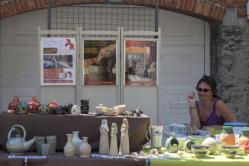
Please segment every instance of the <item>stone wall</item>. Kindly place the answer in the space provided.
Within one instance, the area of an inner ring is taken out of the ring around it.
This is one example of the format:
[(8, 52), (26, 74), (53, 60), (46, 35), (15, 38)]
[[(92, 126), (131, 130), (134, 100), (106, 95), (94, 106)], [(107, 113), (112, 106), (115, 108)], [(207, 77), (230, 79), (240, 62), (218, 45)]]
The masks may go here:
[(249, 31), (248, 24), (243, 26), (225, 25), (224, 24), (212, 23), (211, 26), (211, 75), (216, 79), (218, 86), (218, 93), (221, 98), (227, 103), (231, 110), (234, 111), (239, 121), (249, 122)]

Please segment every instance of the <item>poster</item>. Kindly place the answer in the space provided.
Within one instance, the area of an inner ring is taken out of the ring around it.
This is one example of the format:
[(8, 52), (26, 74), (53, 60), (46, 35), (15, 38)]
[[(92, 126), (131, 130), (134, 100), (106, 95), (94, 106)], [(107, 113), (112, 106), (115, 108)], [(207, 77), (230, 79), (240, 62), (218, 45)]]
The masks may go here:
[(84, 43), (84, 85), (115, 85), (116, 83), (116, 40), (85, 40)]
[(125, 84), (128, 85), (149, 85), (153, 86), (157, 85), (157, 41), (135, 40), (125, 40)]
[(56, 38), (50, 37), (52, 38), (41, 38), (41, 84), (44, 85), (75, 85), (76, 77), (76, 64), (75, 66), (76, 58), (76, 42), (75, 38)]

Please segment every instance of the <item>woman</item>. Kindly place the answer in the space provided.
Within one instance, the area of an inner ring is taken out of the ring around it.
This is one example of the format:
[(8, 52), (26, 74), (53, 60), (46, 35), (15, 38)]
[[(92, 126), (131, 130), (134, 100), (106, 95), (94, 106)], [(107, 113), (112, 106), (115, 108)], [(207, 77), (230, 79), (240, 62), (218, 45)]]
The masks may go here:
[(190, 106), (189, 110), (191, 118), (191, 125), (192, 127), (201, 128), (207, 126), (212, 126), (216, 128), (224, 124), (224, 122), (232, 122), (237, 121), (234, 115), (224, 103), (216, 94), (216, 84), (213, 78), (209, 76), (204, 75), (198, 82), (196, 88), (200, 100), (196, 102), (196, 93), (194, 93), (190, 96), (188, 97), (188, 101)]

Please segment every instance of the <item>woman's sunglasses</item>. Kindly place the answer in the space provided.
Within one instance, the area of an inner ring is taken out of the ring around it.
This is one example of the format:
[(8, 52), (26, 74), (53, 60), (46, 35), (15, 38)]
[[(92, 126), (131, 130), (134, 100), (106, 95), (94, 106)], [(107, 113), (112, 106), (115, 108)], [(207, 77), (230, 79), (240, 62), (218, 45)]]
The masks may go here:
[(210, 89), (202, 88), (197, 88), (197, 91), (200, 92), (206, 92), (210, 91)]

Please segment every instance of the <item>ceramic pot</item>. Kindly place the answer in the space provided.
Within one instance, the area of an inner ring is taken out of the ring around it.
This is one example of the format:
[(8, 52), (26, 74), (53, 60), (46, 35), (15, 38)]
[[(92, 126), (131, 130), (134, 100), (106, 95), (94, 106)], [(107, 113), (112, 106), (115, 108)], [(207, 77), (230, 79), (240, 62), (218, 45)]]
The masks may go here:
[(71, 109), (71, 114), (74, 115), (80, 115), (81, 113), (80, 106), (78, 105), (73, 105)]
[(18, 110), (18, 106), (20, 102), (19, 97), (18, 96), (14, 96), (12, 100), (8, 105), (8, 110), (11, 110), (15, 112), (15, 114)]
[(80, 154), (80, 152), (79, 148), (83, 141), (79, 138), (79, 131), (73, 131), (73, 135), (72, 142), (75, 147), (75, 154), (78, 155)]
[(65, 146), (64, 147), (64, 155), (67, 157), (74, 157), (75, 153), (75, 148), (72, 142), (72, 140), (73, 134), (67, 134), (67, 142)]
[(20, 114), (24, 114), (28, 113), (29, 109), (29, 106), (27, 102), (23, 101), (21, 101), (18, 106), (18, 110), (17, 113)]
[(37, 113), (38, 111), (38, 107), (39, 109), (40, 104), (37, 98), (36, 97), (32, 97), (31, 101), (27, 104), (29, 104), (29, 112), (32, 113)]
[(88, 137), (82, 137), (83, 139), (83, 141), (79, 148), (80, 156), (81, 157), (90, 157), (91, 151), (91, 146), (90, 145), (87, 141)]
[(234, 145), (235, 143), (235, 136), (233, 132), (233, 128), (230, 126), (223, 126), (223, 129), (219, 139), (220, 139), (220, 142), (224, 143), (226, 145)]
[(38, 113), (41, 114), (49, 114), (50, 112), (50, 111), (47, 105), (40, 105), (38, 109)]
[(239, 144), (240, 146), (249, 145), (249, 128), (242, 130), (241, 133), (239, 140)]
[(174, 137), (176, 136), (170, 136), (166, 141), (165, 146), (167, 151), (171, 153), (176, 153), (178, 151), (178, 147), (179, 143), (178, 140)]
[(79, 101), (81, 102), (81, 106), (80, 108), (81, 110), (82, 115), (83, 114), (88, 114), (89, 110), (89, 100), (87, 99), (83, 99)]

